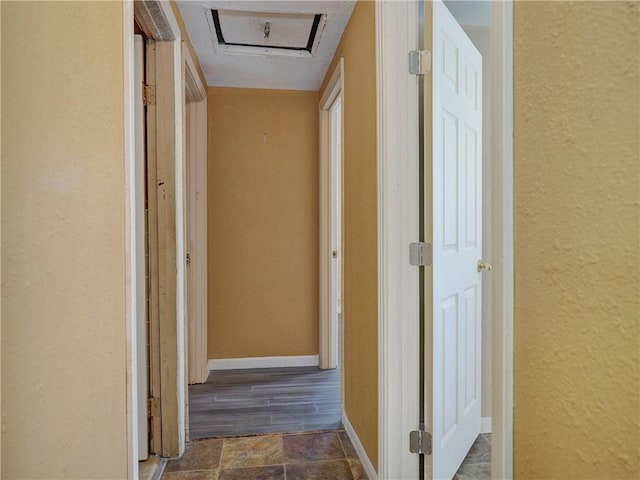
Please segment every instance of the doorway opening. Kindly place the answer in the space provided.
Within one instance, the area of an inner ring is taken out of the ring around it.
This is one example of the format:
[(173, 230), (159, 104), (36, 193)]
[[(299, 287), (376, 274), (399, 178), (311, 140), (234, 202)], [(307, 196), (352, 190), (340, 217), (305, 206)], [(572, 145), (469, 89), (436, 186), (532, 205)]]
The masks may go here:
[[(206, 384), (190, 386), (191, 438), (336, 429), (341, 421), (341, 372), (338, 359), (340, 252), (339, 228), (338, 169), (341, 156), (341, 116), (339, 88), (327, 109), (327, 143), (318, 151), (323, 112), (319, 106), (317, 92), (231, 87), (210, 87), (209, 92), (209, 282), (210, 328), (208, 336), (209, 374)], [(325, 324), (329, 328), (332, 362), (323, 364), (322, 336)], [(328, 273), (329, 296), (319, 299), (324, 292), (320, 285), (324, 270)], [(327, 151), (326, 165), (320, 158)]]
[[(338, 440), (343, 412), (339, 330), (342, 309), (340, 225), (339, 166), (341, 159), (342, 104), (339, 98), (330, 104), (329, 184), (329, 276), (331, 288), (326, 306), (332, 336), (329, 342), (338, 358), (329, 369), (320, 369), (319, 282), (319, 92), (328, 62), (316, 62), (314, 88), (308, 88), (309, 76), (303, 64), (298, 76), (307, 85), (293, 90), (269, 84), (270, 72), (266, 71), (264, 87), (241, 85), (208, 88), (198, 81), (203, 78), (178, 10), (189, 9), (191, 5), (172, 5), (162, 2), (138, 2), (124, 10), (126, 31), (133, 30), (134, 16), (148, 40), (125, 36), (126, 71), (131, 72), (125, 97), (128, 116), (143, 118), (136, 139), (146, 149), (144, 162), (131, 161), (131, 177), (128, 181), (131, 208), (129, 284), (131, 319), (131, 364), (134, 370), (128, 388), (131, 415), (129, 459), (132, 473), (137, 460), (150, 453), (170, 458), (183, 455), (188, 437), (200, 437), (190, 414), (200, 403), (198, 398), (189, 399), (188, 381), (196, 389), (213, 375), (234, 376), (235, 401), (237, 408), (238, 376), (258, 368), (267, 386), (251, 381), (252, 393), (272, 389), (281, 395), (265, 401), (272, 406), (283, 400), (283, 391), (289, 392), (281, 416), (287, 416), (284, 432), (330, 430)], [(334, 41), (313, 46), (313, 50), (331, 58), (354, 5), (346, 4), (322, 16), (323, 41), (332, 37)], [(292, 412), (296, 405), (301, 413), (316, 413), (293, 426)], [(323, 401), (314, 403), (300, 396), (306, 389), (312, 396), (316, 387)], [(274, 35), (293, 30), (274, 21), (270, 29)], [(149, 331), (137, 335), (137, 324), (149, 317)], [(141, 166), (147, 178), (138, 183), (134, 170)], [(147, 112), (134, 111), (133, 93)], [(144, 425), (150, 428), (151, 441), (139, 447), (146, 438)], [(234, 434), (255, 435), (260, 431), (239, 431), (239, 423)], [(144, 50), (133, 62), (134, 44)], [(135, 269), (141, 256), (145, 261), (144, 271)], [(272, 350), (259, 352), (268, 339)], [(269, 423), (282, 425), (271, 412)], [(140, 239), (147, 247), (135, 246)], [(340, 439), (345, 460), (348, 455)], [(316, 381), (323, 374), (325, 383)]]
[[(342, 108), (340, 88), (334, 89), (330, 103), (319, 102), (318, 92), (235, 87), (209, 87), (208, 92), (209, 143), (208, 148), (208, 202), (209, 256), (208, 294), (210, 315), (208, 337), (209, 373), (205, 383), (193, 382), (189, 387), (189, 442), (184, 458), (168, 464), (166, 473), (193, 470), (192, 460), (200, 450), (223, 444), (225, 449), (250, 448), (246, 455), (259, 455), (259, 445), (245, 437), (259, 435), (268, 445), (282, 445), (283, 465), (290, 457), (296, 468), (302, 468), (292, 456), (292, 442), (324, 442), (335, 447), (338, 458), (317, 459), (356, 469), (357, 459), (347, 462), (342, 423), (343, 410), (340, 320), (342, 307), (341, 284), (341, 218)], [(237, 466), (234, 459), (226, 462), (224, 455), (214, 469), (232, 470)], [(323, 364), (322, 335), (331, 349), (329, 365)], [(322, 272), (327, 272), (327, 290), (321, 286)]]
[[(511, 107), (512, 83), (510, 2), (436, 2), (424, 2), (423, 39), (418, 34), (415, 20), (421, 2), (379, 7), (380, 107), (382, 121), (379, 141), (381, 181), (381, 268), (399, 276), (407, 288), (400, 292), (393, 281), (384, 281), (380, 287), (385, 307), (381, 314), (380, 439), (380, 476), (387, 478), (452, 478), (467, 453), (473, 478), (510, 478), (511, 438), (511, 403), (512, 310), (512, 224), (510, 215), (512, 188)], [(425, 250), (433, 247), (433, 259), (421, 264), (428, 277), (423, 304), (418, 299), (418, 270), (407, 265), (407, 245), (419, 238), (415, 226), (420, 215), (416, 205), (421, 197), (415, 178), (422, 178), (418, 171), (419, 153), (406, 145), (420, 145), (418, 130), (411, 126), (423, 111), (425, 146)], [(479, 253), (451, 271), (469, 270), (469, 278), (483, 275), (486, 291), (463, 284), (461, 291), (435, 299), (436, 290), (444, 283), (435, 276), (436, 263), (442, 268), (443, 240), (457, 254), (482, 237), (488, 237)], [(472, 431), (445, 474), (434, 472), (435, 457), (444, 455), (437, 451), (451, 436), (468, 408), (480, 406)], [(467, 364), (469, 345), (453, 339), (452, 323), (469, 331), (469, 317), (477, 330), (479, 320), (491, 320), (491, 329), (484, 328), (481, 335), (474, 334), (473, 349), (479, 353), (481, 344), (485, 351), (479, 361)], [(444, 416), (433, 409), (437, 401), (435, 389), (442, 387), (447, 368), (459, 372), (458, 365), (463, 365), (463, 382), (445, 382), (451, 398), (472, 393), (471, 397), (440, 404), (450, 406)], [(481, 133), (472, 122), (454, 120), (455, 108), (478, 104), (485, 88), (492, 90), (481, 102), (486, 130)], [(415, 76), (403, 74), (407, 65), (395, 60), (411, 50), (427, 50)], [(394, 329), (396, 318), (417, 318), (416, 304), (425, 309), (424, 358), (415, 339), (421, 337), (416, 322), (402, 322), (399, 329)], [(435, 210), (444, 205), (442, 186), (454, 201), (458, 222), (445, 225)], [(463, 48), (446, 28), (435, 14), (449, 14), (448, 6), (454, 11), (453, 20), (464, 37), (472, 37)], [(434, 452), (410, 453), (419, 449), (407, 439), (407, 431), (433, 435)], [(491, 52), (482, 52), (482, 73), (462, 50), (483, 50), (475, 35), (483, 36)], [(425, 365), (425, 387), (413, 387), (420, 369), (410, 363), (399, 365), (395, 362), (407, 356), (416, 359), (416, 365)], [(485, 24), (471, 24), (457, 14), (469, 14), (475, 6), (484, 9)], [(490, 162), (479, 184), (468, 181), (470, 150), (476, 174)], [(471, 193), (485, 192), (481, 201), (470, 204), (466, 195), (472, 185)], [(458, 104), (442, 109), (443, 96), (456, 95)], [(467, 234), (485, 216), (480, 236)], [(431, 364), (437, 360), (444, 364), (445, 375), (437, 374)], [(410, 161), (400, 169), (393, 163), (406, 155)], [(434, 332), (437, 327), (444, 335), (439, 349)], [(397, 220), (385, 215), (391, 210), (403, 212)], [(424, 424), (418, 421), (420, 408), (425, 408)], [(492, 298), (481, 308), (478, 301), (488, 295)], [(420, 84), (424, 89), (424, 98), (417, 99)], [(392, 393), (400, 388), (409, 399)], [(480, 274), (492, 262), (494, 271)], [(437, 142), (450, 144), (437, 151)], [(492, 147), (490, 156), (481, 147)], [(406, 105), (397, 99), (410, 98)], [(445, 163), (448, 170), (436, 171)], [(471, 208), (472, 216), (463, 210)]]
[(320, 120), (320, 241), (319, 261), (320, 281), (319, 297), (320, 305), (320, 356), (319, 361), (321, 368), (337, 368), (341, 361), (342, 339), (343, 285), (344, 255), (343, 242), (343, 183), (343, 114), (342, 101), (344, 60), (340, 59), (330, 76), (319, 104)]

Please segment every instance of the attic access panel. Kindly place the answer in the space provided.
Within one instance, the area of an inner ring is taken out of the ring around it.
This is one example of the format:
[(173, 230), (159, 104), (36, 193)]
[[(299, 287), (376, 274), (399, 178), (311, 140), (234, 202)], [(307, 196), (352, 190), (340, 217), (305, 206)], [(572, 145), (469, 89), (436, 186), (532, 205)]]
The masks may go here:
[(322, 14), (305, 14), (271, 13), (214, 10), (212, 14), (218, 44), (225, 46), (252, 47), (312, 52), (317, 37)]

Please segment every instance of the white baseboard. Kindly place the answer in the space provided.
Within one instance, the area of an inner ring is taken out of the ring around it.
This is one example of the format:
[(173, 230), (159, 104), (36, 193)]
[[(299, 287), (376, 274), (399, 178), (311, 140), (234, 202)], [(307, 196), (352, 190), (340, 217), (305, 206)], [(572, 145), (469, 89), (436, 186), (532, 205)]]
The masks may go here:
[(378, 478), (377, 473), (371, 462), (354, 429), (347, 417), (343, 408), (342, 415), (342, 423), (358, 455), (369, 480), (377, 480)]
[(492, 417), (482, 417), (481, 420), (481, 426), (480, 433), (482, 434), (487, 433), (491, 433), (492, 429)]
[(319, 355), (310, 355), (306, 356), (285, 356), (263, 357), (238, 358), (224, 359), (208, 359), (208, 371), (221, 370), (258, 368), (300, 367), (301, 366), (319, 366)]

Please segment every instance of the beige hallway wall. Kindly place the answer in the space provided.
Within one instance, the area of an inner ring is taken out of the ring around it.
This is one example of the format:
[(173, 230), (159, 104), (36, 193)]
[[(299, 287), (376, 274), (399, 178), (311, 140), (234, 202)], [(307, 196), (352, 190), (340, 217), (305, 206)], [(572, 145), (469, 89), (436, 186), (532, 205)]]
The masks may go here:
[(2, 2), (2, 460), (2, 478), (126, 478), (126, 359), (125, 315), (123, 61), (122, 4), (118, 2)]
[(514, 475), (521, 479), (640, 479), (640, 300), (640, 75), (640, 2), (515, 2), (515, 350)]
[(378, 454), (378, 370), (377, 253), (377, 156), (375, 2), (358, 1), (325, 79), (326, 84), (340, 58), (344, 57), (344, 89), (343, 93), (344, 139), (344, 314), (344, 374), (345, 410), (371, 461), (376, 467)]
[(208, 350), (209, 358), (231, 358), (318, 354), (318, 92), (225, 88), (208, 88), (208, 219), (209, 299)]

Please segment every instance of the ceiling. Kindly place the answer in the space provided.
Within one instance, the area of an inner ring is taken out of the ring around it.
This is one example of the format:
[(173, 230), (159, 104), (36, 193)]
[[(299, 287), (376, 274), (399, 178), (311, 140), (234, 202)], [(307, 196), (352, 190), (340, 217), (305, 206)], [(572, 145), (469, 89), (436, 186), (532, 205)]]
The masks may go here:
[(178, 4), (207, 82), (211, 86), (303, 90), (319, 90), (355, 4), (355, 0), (329, 1), (322, 0), (290, 1), (273, 1), (201, 0), (197, 1), (179, 1)]

